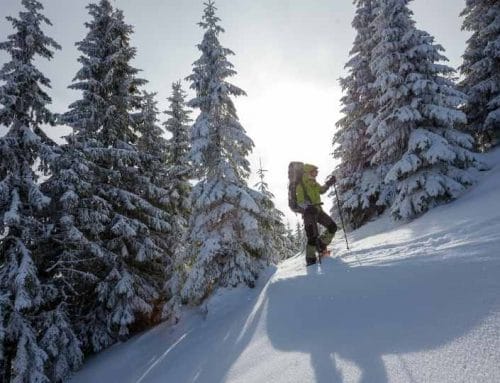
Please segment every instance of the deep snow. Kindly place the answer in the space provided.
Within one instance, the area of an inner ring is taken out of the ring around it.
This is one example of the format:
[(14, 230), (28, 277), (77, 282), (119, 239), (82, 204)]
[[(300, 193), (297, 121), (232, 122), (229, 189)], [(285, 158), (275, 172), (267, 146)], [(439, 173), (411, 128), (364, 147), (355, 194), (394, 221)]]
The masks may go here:
[(457, 201), (435, 209), (409, 224), (394, 223), (387, 216), (372, 222), (350, 235), (352, 251), (345, 251), (343, 236), (337, 235), (332, 248), (334, 256), (325, 260), (321, 266), (305, 268), (302, 254), (268, 270), (255, 289), (239, 288), (219, 291), (204, 307), (189, 310), (182, 321), (174, 327), (161, 325), (122, 344), (116, 345), (89, 360), (71, 382), (133, 382), (137, 383), (192, 382), (208, 383), (229, 382), (367, 382), (500, 382), (500, 149), (484, 157), (494, 168), (481, 174), (480, 182)]

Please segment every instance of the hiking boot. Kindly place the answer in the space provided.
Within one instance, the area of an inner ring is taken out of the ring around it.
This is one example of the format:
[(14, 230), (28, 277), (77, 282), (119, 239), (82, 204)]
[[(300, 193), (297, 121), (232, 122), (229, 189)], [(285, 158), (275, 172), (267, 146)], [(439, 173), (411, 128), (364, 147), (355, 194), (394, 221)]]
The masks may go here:
[(324, 252), (327, 251), (327, 244), (325, 244), (319, 237), (316, 242), (316, 249), (319, 255), (320, 255)]
[(316, 262), (316, 258), (306, 258), (306, 266), (308, 266), (316, 264), (317, 260)]

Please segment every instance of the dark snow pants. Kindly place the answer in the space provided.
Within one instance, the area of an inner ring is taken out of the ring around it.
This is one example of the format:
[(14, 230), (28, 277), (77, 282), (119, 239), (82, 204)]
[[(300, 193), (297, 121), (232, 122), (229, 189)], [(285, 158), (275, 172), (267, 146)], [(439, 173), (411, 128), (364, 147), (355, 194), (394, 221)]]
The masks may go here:
[[(333, 220), (322, 210), (320, 206), (308, 206), (303, 214), (304, 225), (307, 239), (306, 259), (316, 258), (316, 251), (320, 252), (324, 250), (332, 240), (337, 228), (337, 226)], [(326, 229), (321, 236), (319, 235), (318, 224), (322, 225)]]

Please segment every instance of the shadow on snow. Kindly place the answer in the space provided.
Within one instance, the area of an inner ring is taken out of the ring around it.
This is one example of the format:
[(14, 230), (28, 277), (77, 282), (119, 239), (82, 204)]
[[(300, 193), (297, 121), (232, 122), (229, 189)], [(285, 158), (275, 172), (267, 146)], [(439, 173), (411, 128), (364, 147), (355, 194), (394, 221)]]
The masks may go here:
[[(448, 343), (472, 330), (490, 313), (500, 308), (499, 287), (500, 263), (497, 259), (485, 262), (463, 261), (408, 262), (394, 263), (389, 267), (349, 267), (339, 259), (326, 259), (323, 265), (324, 273), (318, 273), (314, 267), (308, 270), (309, 274), (289, 279), (278, 280), (268, 288), (267, 333), (274, 347), (284, 351), (297, 351), (309, 354), (317, 382), (342, 382), (342, 377), (335, 364), (334, 354), (351, 361), (362, 371), (361, 383), (388, 382), (386, 370), (382, 358), (383, 354), (399, 354), (433, 349)], [(318, 291), (311, 290), (312, 281)]]

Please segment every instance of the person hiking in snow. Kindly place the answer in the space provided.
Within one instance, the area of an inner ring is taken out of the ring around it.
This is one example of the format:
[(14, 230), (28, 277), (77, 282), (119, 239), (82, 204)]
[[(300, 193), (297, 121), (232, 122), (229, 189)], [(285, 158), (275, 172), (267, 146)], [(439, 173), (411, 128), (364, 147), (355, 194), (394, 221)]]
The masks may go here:
[[(322, 187), (316, 180), (318, 173), (318, 168), (310, 164), (304, 164), (304, 172), (301, 182), (297, 185), (296, 192), (296, 199), (298, 204), (303, 211), (302, 215), (307, 238), (306, 257), (306, 266), (316, 264), (316, 251), (318, 251), (320, 257), (328, 255), (327, 246), (330, 244), (337, 229), (335, 222), (321, 208), (322, 204), (320, 194), (324, 194), (336, 181), (334, 176), (331, 176)], [(320, 224), (326, 228), (322, 235), (319, 235), (318, 224)]]

